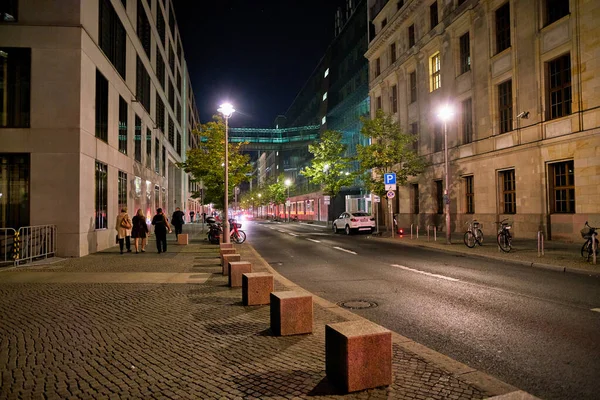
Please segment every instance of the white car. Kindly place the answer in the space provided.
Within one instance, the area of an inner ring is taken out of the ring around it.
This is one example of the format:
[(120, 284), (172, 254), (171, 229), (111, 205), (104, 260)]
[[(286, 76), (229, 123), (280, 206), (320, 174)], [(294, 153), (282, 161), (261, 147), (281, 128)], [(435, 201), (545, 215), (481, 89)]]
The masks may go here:
[(371, 214), (364, 212), (358, 211), (356, 212), (343, 212), (333, 223), (333, 232), (336, 233), (340, 230), (344, 230), (347, 235), (354, 231), (362, 231), (375, 232), (375, 218)]

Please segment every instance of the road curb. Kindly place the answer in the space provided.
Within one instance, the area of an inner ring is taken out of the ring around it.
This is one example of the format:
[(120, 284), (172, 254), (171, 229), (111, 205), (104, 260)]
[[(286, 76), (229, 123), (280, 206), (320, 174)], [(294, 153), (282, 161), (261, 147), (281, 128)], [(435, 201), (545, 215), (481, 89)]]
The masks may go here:
[[(498, 396), (513, 393), (519, 389), (502, 381), (497, 378), (477, 370), (412, 340), (397, 333), (392, 331), (393, 342), (405, 350), (414, 353), (419, 357), (445, 370), (454, 376), (462, 379), (482, 391), (487, 393), (491, 396)], [(298, 290), (311, 294), (315, 303), (339, 316), (343, 317), (349, 320), (367, 320), (367, 319), (314, 294), (291, 281), (280, 274), (266, 262), (253, 246), (246, 242), (242, 247), (247, 247), (253, 255), (256, 260), (271, 273), (273, 274), (276, 280), (288, 289)]]

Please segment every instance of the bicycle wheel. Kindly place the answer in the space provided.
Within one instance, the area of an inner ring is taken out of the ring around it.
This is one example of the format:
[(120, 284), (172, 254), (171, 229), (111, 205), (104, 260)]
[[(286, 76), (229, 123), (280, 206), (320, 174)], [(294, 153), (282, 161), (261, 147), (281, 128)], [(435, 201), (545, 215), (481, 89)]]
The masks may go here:
[(583, 245), (581, 249), (581, 256), (587, 260), (589, 260), (591, 253), (592, 252), (590, 247), (591, 245), (591, 240), (587, 240)]
[(510, 239), (507, 234), (501, 232), (498, 234), (497, 241), (499, 246), (502, 251), (506, 252), (510, 252), (511, 248), (511, 244)]
[(475, 232), (475, 238), (478, 244), (481, 246), (483, 245), (484, 238), (483, 233), (481, 230), (482, 229), (476, 229)]
[(464, 242), (467, 247), (472, 248), (475, 246), (476, 240), (475, 236), (474, 235), (471, 231), (467, 231), (464, 235)]
[(235, 243), (240, 244), (244, 243), (245, 239), (246, 241), (246, 235), (244, 231), (238, 230), (238, 231), (233, 233), (232, 238), (233, 239)]

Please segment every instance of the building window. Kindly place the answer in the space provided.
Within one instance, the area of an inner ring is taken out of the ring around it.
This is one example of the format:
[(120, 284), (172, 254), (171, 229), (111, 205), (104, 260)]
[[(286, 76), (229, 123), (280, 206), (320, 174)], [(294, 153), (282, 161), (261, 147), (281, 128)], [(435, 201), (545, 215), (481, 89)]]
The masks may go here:
[(391, 103), (392, 113), (397, 113), (398, 111), (398, 98), (397, 85), (393, 85), (391, 89), (392, 92), (391, 97)]
[(498, 99), (500, 123), (500, 133), (508, 132), (512, 130), (512, 107), (513, 109), (512, 100), (512, 82), (513, 81), (509, 80), (499, 85), (498, 86)]
[(118, 174), (118, 205), (119, 211), (125, 207), (127, 207), (127, 175), (124, 171), (119, 171)]
[(159, 174), (160, 172), (160, 143), (159, 139), (155, 139), (155, 161), (154, 170), (156, 174)]
[(108, 179), (107, 175), (108, 167), (106, 164), (96, 161), (95, 166), (96, 166), (95, 171), (95, 229), (107, 229), (107, 194)]
[(166, 26), (164, 16), (162, 11), (160, 7), (157, 7), (157, 29), (159, 36), (160, 41), (162, 42), (164, 47), (166, 48)]
[(181, 135), (178, 131), (177, 134), (176, 150), (177, 154), (181, 155), (182, 149), (182, 140)]
[(410, 124), (410, 131), (413, 138), (412, 147), (413, 151), (418, 152), (419, 146), (419, 141), (418, 124), (419, 123), (415, 122)]
[(154, 198), (155, 204), (155, 208), (159, 208), (160, 206), (160, 187), (157, 185), (155, 185), (154, 190), (154, 194), (155, 194)]
[(169, 8), (169, 25), (172, 37), (175, 38), (175, 18), (173, 6), (172, 6), (170, 7)]
[(435, 180), (436, 188), (436, 196), (437, 210), (437, 214), (443, 214), (444, 212), (444, 193), (442, 180), (437, 180), (436, 182)]
[(175, 47), (171, 44), (169, 51), (169, 66), (174, 76), (175, 74), (175, 55), (173, 47)]
[(412, 213), (414, 214), (418, 214), (420, 213), (419, 204), (419, 188), (418, 184), (411, 184), (411, 191), (412, 209)]
[(381, 29), (383, 29), (387, 24), (387, 18), (384, 18), (381, 23)]
[(126, 101), (119, 95), (119, 110), (118, 133), (118, 145), (120, 153), (127, 154), (127, 147), (128, 133), (127, 129), (128, 111), (128, 106)]
[(162, 207), (165, 208), (167, 204), (167, 197), (166, 188), (163, 187), (162, 190)]
[(376, 111), (382, 109), (382, 100), (381, 96), (377, 96), (376, 99)]
[(157, 93), (156, 102), (156, 118), (157, 128), (161, 130), (161, 132), (165, 132), (165, 107), (164, 103)]
[(380, 58), (377, 58), (375, 64), (375, 75), (376, 77), (380, 75), (381, 73), (381, 65)]
[(570, 13), (569, 6), (569, 0), (546, 0), (545, 4), (546, 26), (562, 18)]
[(162, 149), (162, 176), (165, 177), (166, 177), (166, 148), (163, 144)]
[(323, 116), (321, 122), (321, 123), (323, 126), (326, 122), (326, 116)]
[(142, 137), (142, 128), (141, 123), (142, 125), (141, 118), (135, 114), (134, 139), (134, 156), (136, 161), (141, 163), (142, 153), (141, 147)]
[(549, 108), (549, 119), (559, 118), (571, 114), (572, 110), (571, 75), (570, 56), (571, 55), (567, 54), (547, 63), (547, 74), (549, 82), (548, 96)]
[(326, 78), (329, 74), (329, 68), (327, 68), (324, 73), (324, 78)]
[(550, 164), (550, 176), (551, 180), (550, 185), (551, 195), (551, 213), (575, 213), (575, 196), (574, 173), (574, 161), (568, 161)]
[(182, 125), (182, 109), (181, 104), (178, 100), (177, 102), (177, 106), (176, 111), (177, 120), (180, 125)]
[(31, 49), (27, 48), (0, 48), (0, 127), (11, 128), (30, 128), (30, 93), (31, 71)]
[(459, 6), (463, 4), (463, 2), (464, 4), (466, 0), (458, 0), (457, 6)]
[(327, 92), (325, 92), (322, 97), (322, 101), (325, 101), (327, 98)]
[[(127, 38), (125, 30), (119, 18), (112, 5), (110, 0), (99, 0), (99, 43), (100, 47), (122, 78), (125, 79), (126, 69), (126, 40)], [(150, 54), (148, 50), (148, 55)]]
[(0, 6), (0, 22), (18, 22), (18, 0), (4, 0)]
[(433, 92), (441, 87), (441, 63), (440, 54), (439, 52), (435, 54), (430, 58), (430, 92)]
[(175, 109), (175, 90), (174, 85), (169, 78), (168, 83), (169, 83), (168, 96), (168, 100), (170, 105), (173, 110)]
[(417, 101), (417, 84), (416, 71), (412, 71), (409, 76), (410, 84), (410, 103), (413, 103)]
[(175, 145), (175, 135), (174, 124), (173, 120), (169, 117), (168, 118), (168, 139), (170, 144), (174, 147)]
[(410, 48), (414, 46), (416, 42), (415, 35), (415, 25), (413, 24), (408, 27), (408, 38), (409, 48)]
[(439, 22), (438, 17), (438, 7), (437, 0), (430, 5), (430, 29), (432, 29), (436, 26), (437, 26)]
[(496, 10), (495, 14), (496, 30), (496, 53), (499, 53), (508, 48), (511, 47), (510, 18), (510, 5), (508, 2)]
[[(0, 227), (17, 229), (24, 226), (30, 226), (30, 154), (26, 153), (22, 154), (18, 153), (5, 153), (0, 155), (0, 198)], [(0, 256), (5, 249), (1, 244), (0, 246)]]
[(157, 47), (157, 62), (156, 75), (157, 73), (158, 80), (162, 88), (165, 89), (165, 64), (161, 53), (159, 52)]
[(444, 136), (442, 128), (442, 124), (438, 122), (435, 122), (433, 127), (434, 129), (434, 152), (438, 152), (443, 150), (444, 138)]
[(468, 32), (463, 35), (459, 38), (460, 56), (460, 70), (461, 74), (466, 72), (470, 70), (471, 65), (470, 48), (470, 37)]
[(462, 124), (463, 142), (464, 144), (473, 142), (473, 121), (472, 106), (472, 102), (471, 97), (461, 103), (462, 113)]
[(150, 58), (151, 35), (151, 30), (147, 15), (141, 0), (137, 0), (137, 35), (140, 40), (148, 58)]
[(108, 82), (105, 77), (101, 74), (99, 70), (96, 70), (96, 91), (95, 108), (96, 106), (95, 115), (96, 119), (95, 130), (95, 136), (103, 141), (108, 142)]
[(137, 56), (136, 73), (136, 96), (141, 105), (145, 108), (148, 113), (150, 113), (150, 78), (148, 73), (144, 65), (139, 56)]
[(152, 134), (151, 130), (147, 127), (146, 140), (146, 166), (148, 169), (152, 169)]
[(475, 211), (474, 206), (474, 197), (473, 180), (473, 176), (467, 176), (464, 178), (465, 186), (466, 206), (466, 210), (465, 210), (467, 214), (474, 214)]
[(397, 3), (397, 10), (399, 10), (403, 7), (404, 3), (404, 0), (399, 0)]
[(501, 192), (501, 202), (500, 206), (504, 214), (516, 214), (516, 190), (515, 173), (515, 169), (511, 170), (502, 171), (499, 173)]
[(396, 43), (392, 43), (390, 46), (391, 62), (392, 63), (394, 63), (395, 62), (397, 58)]

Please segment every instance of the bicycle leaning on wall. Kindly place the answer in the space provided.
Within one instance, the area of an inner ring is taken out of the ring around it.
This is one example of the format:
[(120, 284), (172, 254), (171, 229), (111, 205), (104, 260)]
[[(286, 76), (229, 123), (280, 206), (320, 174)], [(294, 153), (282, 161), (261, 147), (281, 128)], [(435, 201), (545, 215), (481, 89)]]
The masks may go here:
[(586, 239), (586, 241), (583, 245), (581, 249), (581, 256), (584, 257), (588, 261), (593, 258), (593, 239), (595, 242), (595, 248), (596, 256), (598, 256), (598, 246), (599, 242), (597, 238), (597, 232), (595, 231), (599, 228), (591, 227), (586, 220), (584, 227), (581, 231), (582, 238)]
[(467, 247), (472, 248), (478, 243), (481, 247), (484, 239), (482, 230), (480, 228), (480, 223), (475, 220), (467, 222), (468, 226), (467, 230), (464, 235), (464, 242)]

